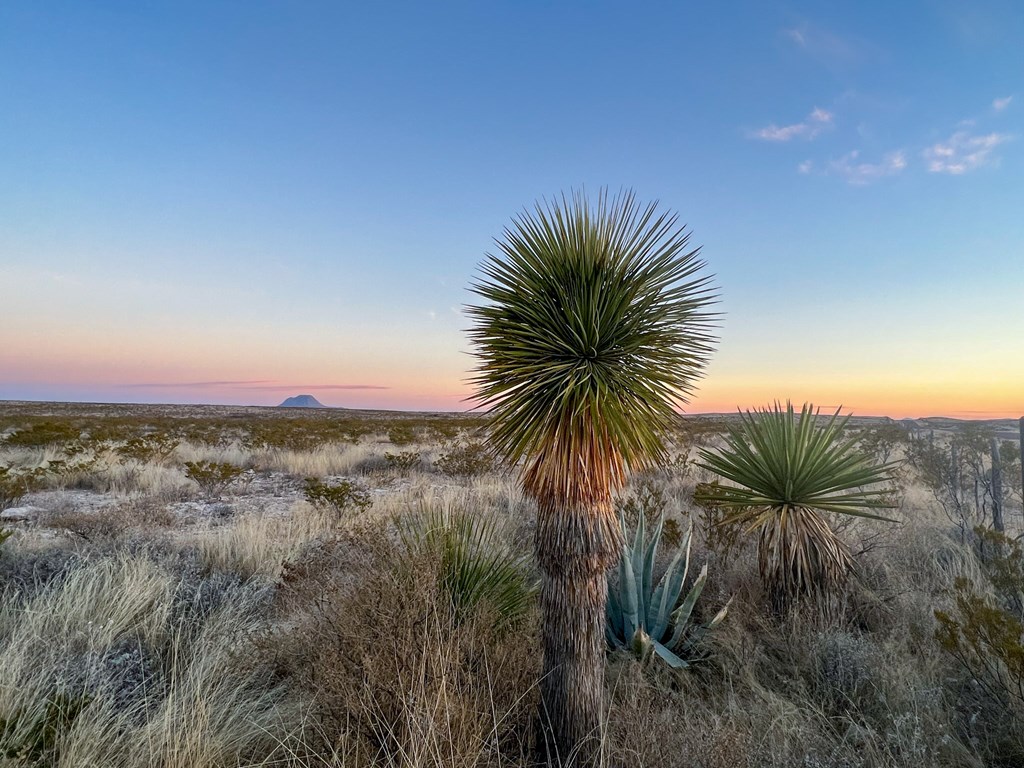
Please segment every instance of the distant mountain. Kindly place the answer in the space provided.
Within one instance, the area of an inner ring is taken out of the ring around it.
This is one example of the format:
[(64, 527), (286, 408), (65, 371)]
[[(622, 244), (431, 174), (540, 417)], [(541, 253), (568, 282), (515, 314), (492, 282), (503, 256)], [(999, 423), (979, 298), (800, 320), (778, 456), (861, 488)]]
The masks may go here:
[(307, 394), (303, 394), (287, 398), (278, 407), (291, 408), (323, 408), (327, 407), (320, 403), (314, 396)]

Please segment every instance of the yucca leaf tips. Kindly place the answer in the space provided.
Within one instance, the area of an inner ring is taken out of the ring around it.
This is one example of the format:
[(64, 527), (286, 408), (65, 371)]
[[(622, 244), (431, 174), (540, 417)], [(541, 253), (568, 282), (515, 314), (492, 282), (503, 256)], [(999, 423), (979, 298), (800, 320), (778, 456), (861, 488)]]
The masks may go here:
[(479, 364), (472, 379), (477, 404), (493, 411), (491, 445), (510, 460), (533, 459), (535, 489), (559, 493), (589, 486), (620, 487), (628, 470), (646, 467), (664, 457), (661, 433), (671, 424), (677, 406), (688, 401), (711, 353), (715, 315), (708, 310), (716, 297), (698, 250), (689, 246), (689, 234), (673, 214), (658, 211), (656, 204), (641, 206), (629, 192), (610, 198), (603, 192), (592, 207), (581, 192), (520, 214), (497, 242), (499, 256), (488, 255), (472, 289), (484, 302), (467, 310), (475, 324), (469, 335)]

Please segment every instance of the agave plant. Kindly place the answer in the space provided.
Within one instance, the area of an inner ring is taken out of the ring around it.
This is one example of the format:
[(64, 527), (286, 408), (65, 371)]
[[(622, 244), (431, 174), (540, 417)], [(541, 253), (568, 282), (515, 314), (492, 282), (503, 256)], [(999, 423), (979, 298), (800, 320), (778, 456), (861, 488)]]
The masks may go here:
[(888, 482), (892, 464), (876, 464), (857, 450), (857, 438), (842, 435), (850, 416), (842, 418), (838, 409), (823, 426), (817, 426), (819, 411), (805, 403), (798, 418), (791, 403), (783, 409), (777, 402), (773, 408), (740, 414), (740, 426), (730, 428), (721, 451), (701, 449), (699, 465), (735, 485), (702, 485), (695, 499), (731, 512), (721, 523), (745, 525), (748, 531), (759, 530), (759, 569), (776, 609), (781, 611), (795, 599), (804, 596), (825, 597), (836, 592), (855, 566), (850, 550), (829, 525), (825, 512), (882, 520), (889, 520), (870, 511), (894, 507), (890, 487), (865, 490), (869, 486)]
[[(627, 649), (645, 663), (655, 654), (674, 669), (688, 668), (694, 659), (689, 655), (696, 643), (705, 633), (720, 624), (727, 614), (728, 604), (719, 611), (707, 625), (695, 627), (690, 624), (693, 610), (707, 580), (708, 568), (705, 564), (684, 598), (680, 600), (689, 570), (693, 525), (689, 527), (673, 559), (656, 585), (654, 581), (654, 567), (665, 521), (663, 513), (647, 542), (645, 541), (646, 515), (641, 509), (636, 531), (632, 537), (632, 544), (626, 544), (619, 564), (617, 589), (609, 589), (606, 614), (606, 637), (612, 649)], [(629, 542), (624, 515), (620, 511), (620, 522), (625, 540)]]
[(512, 621), (522, 615), (535, 600), (537, 589), (536, 579), (530, 574), (528, 559), (525, 555), (515, 552), (505, 544), (500, 520), (493, 515), (479, 516), (441, 506), (430, 506), (402, 522), (399, 529), (408, 551), (426, 553), (439, 558), (441, 583), (448, 594), (457, 621), (462, 619), (481, 602), (489, 604), (503, 620)]

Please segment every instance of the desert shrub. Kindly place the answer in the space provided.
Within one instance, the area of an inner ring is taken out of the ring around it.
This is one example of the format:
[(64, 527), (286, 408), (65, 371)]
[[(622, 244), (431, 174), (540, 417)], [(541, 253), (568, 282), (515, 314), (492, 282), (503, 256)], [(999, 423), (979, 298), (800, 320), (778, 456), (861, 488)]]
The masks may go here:
[(817, 698), (831, 715), (839, 715), (852, 709), (859, 710), (869, 709), (873, 704), (876, 693), (875, 680), (878, 667), (875, 649), (863, 636), (846, 630), (832, 630), (818, 633), (810, 644), (809, 659), (812, 671), (811, 686)]
[(349, 538), (304, 553), (285, 574), (279, 594), (292, 611), (293, 630), (265, 638), (282, 665), (281, 674), (315, 697), (311, 721), (305, 731), (304, 753), (310, 765), (383, 766), (452, 766), (523, 765), (531, 750), (540, 654), (533, 621), (496, 625), (491, 607), (480, 601), (457, 621), (442, 581), (436, 554), (392, 546), (384, 529), (370, 528)]
[(180, 444), (180, 440), (170, 435), (162, 433), (154, 433), (149, 435), (133, 437), (126, 441), (116, 449), (116, 453), (123, 459), (134, 461), (141, 464), (150, 463), (161, 463), (168, 460)]
[(732, 514), (711, 501), (706, 500), (709, 494), (714, 494), (717, 482), (696, 484), (694, 491), (694, 502), (699, 511), (698, 520), (708, 548), (716, 553), (727, 563), (737, 546), (742, 544), (743, 524), (732, 519)]
[(53, 529), (65, 531), (85, 541), (95, 544), (111, 544), (131, 532), (152, 538), (157, 529), (169, 528), (177, 524), (177, 518), (157, 499), (146, 496), (132, 497), (120, 504), (109, 504), (95, 509), (77, 508), (71, 504), (63, 504), (41, 516), (40, 522)]
[(304, 494), (307, 501), (322, 511), (330, 512), (338, 520), (344, 519), (351, 513), (363, 511), (369, 508), (373, 503), (371, 493), (361, 486), (349, 480), (343, 480), (333, 483), (326, 483), (314, 478), (306, 478), (304, 485)]
[(989, 760), (996, 765), (1017, 765), (1024, 761), (1024, 554), (1020, 542), (995, 531), (979, 527), (975, 529), (975, 543), (980, 559), (980, 579), (957, 578), (952, 589), (953, 604), (949, 610), (936, 610), (934, 614), (938, 624), (934, 634), (939, 645), (957, 664), (963, 676), (958, 707), (963, 715), (961, 725), (971, 738), (980, 743)]
[(387, 431), (387, 436), (390, 443), (396, 446), (403, 446), (415, 442), (416, 438), (416, 433), (410, 425), (402, 423), (390, 426)]
[(7, 446), (32, 447), (43, 447), (78, 440), (81, 435), (81, 430), (76, 426), (70, 423), (50, 421), (42, 421), (24, 429), (20, 429), (8, 438), (6, 442)]
[(212, 498), (220, 497), (234, 481), (242, 475), (244, 471), (241, 467), (225, 462), (202, 461), (185, 462), (185, 473), (187, 477), (195, 482), (206, 495)]
[(117, 510), (107, 507), (96, 510), (86, 510), (66, 509), (46, 516), (44, 521), (49, 527), (68, 532), (90, 543), (112, 542), (123, 535), (129, 529), (129, 520)]
[(388, 468), (401, 473), (406, 473), (418, 466), (421, 462), (421, 457), (419, 451), (403, 451), (396, 453), (384, 452), (384, 459), (387, 464)]
[(617, 509), (626, 526), (631, 529), (636, 529), (641, 518), (649, 516), (653, 518), (664, 515), (667, 503), (667, 496), (663, 485), (646, 478), (635, 484), (630, 494), (619, 499), (617, 503)]
[(493, 470), (495, 465), (494, 457), (483, 443), (476, 441), (449, 443), (434, 462), (435, 467), (443, 474), (450, 477), (469, 477), (483, 475)]
[(1024, 760), (1024, 640), (1024, 626), (1020, 618), (988, 596), (979, 592), (973, 584), (964, 578), (956, 582), (954, 594), (955, 606), (951, 612), (936, 610), (935, 615), (938, 622), (936, 637), (941, 647), (955, 659), (966, 676), (968, 685), (965, 690), (969, 725), (977, 731), (979, 724), (992, 758), (1002, 765), (1019, 764)]
[(29, 550), (10, 548), (0, 550), (0, 588), (6, 587), (26, 600), (41, 590), (64, 579), (80, 565), (82, 558), (80, 553), (56, 544), (50, 544), (47, 546)]
[(0, 511), (17, 505), (25, 495), (39, 488), (47, 471), (41, 469), (25, 470), (14, 470), (8, 467), (0, 467)]
[(409, 519), (399, 523), (407, 554), (414, 559), (422, 557), (435, 558), (439, 568), (438, 581), (445, 590), (457, 620), (471, 613), (480, 602), (487, 603), (502, 619), (511, 621), (520, 617), (534, 602), (538, 584), (528, 569), (529, 557), (514, 551), (507, 545), (499, 519), (493, 515), (477, 515), (443, 506), (434, 506), (423, 509)]

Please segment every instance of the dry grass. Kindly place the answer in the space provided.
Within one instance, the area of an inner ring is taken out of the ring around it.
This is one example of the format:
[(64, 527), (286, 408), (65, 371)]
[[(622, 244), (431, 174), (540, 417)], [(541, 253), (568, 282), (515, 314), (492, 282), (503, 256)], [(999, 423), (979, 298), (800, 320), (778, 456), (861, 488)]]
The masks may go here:
[(231, 524), (215, 530), (197, 533), (195, 539), (202, 562), (206, 568), (227, 573), (235, 573), (246, 579), (258, 575), (270, 581), (278, 577), (285, 562), (291, 559), (310, 541), (334, 529), (334, 521), (305, 502), (297, 502), (292, 506), (291, 514), (283, 517), (254, 513), (246, 514)]
[(23, 604), (7, 599), (0, 619), (0, 711), (5, 749), (36, 756), (55, 766), (115, 765), (122, 766), (220, 766), (274, 754), (277, 743), (298, 720), (298, 700), (271, 682), (267, 668), (253, 663), (244, 652), (251, 636), (266, 627), (266, 597), (256, 585), (236, 580), (212, 582), (177, 573), (150, 556), (121, 554), (84, 565)]

